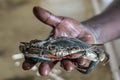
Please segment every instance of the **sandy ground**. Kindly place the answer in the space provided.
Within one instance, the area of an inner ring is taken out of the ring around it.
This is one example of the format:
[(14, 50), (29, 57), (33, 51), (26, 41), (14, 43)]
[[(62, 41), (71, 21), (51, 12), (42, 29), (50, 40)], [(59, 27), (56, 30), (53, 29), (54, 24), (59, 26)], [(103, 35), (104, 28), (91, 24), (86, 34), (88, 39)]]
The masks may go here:
[[(15, 61), (12, 60), (11, 56), (19, 52), (18, 48), (19, 42), (24, 41), (29, 41), (33, 39), (45, 39), (48, 35), (51, 30), (51, 28), (40, 22), (35, 18), (32, 12), (32, 8), (36, 4), (35, 0), (32, 4), (30, 3), (26, 3), (22, 5), (19, 6), (21, 7), (13, 7), (2, 9), (4, 8), (0, 9), (0, 80), (55, 80), (55, 77), (54, 79), (53, 74), (47, 77), (40, 77), (36, 76), (36, 72), (32, 71), (26, 71), (22, 70), (21, 65), (20, 63), (20, 67), (16, 67), (14, 64)], [(109, 64), (105, 66), (102, 66), (102, 64), (99, 64), (90, 74), (86, 75), (84, 75), (75, 70), (71, 72), (67, 72), (62, 69), (61, 69), (57, 64), (55, 69), (59, 69), (61, 72), (58, 74), (56, 75), (62, 80), (112, 80), (112, 77), (111, 72), (109, 66)], [(22, 62), (23, 60), (24, 59), (20, 60)]]

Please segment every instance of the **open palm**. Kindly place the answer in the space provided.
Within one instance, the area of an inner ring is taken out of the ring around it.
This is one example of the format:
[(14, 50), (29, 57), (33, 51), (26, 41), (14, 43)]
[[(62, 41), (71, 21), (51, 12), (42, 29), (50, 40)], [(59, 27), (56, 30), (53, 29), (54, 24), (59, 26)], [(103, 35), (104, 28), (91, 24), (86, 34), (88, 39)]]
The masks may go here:
[[(52, 27), (53, 29), (50, 34), (50, 38), (52, 36), (64, 36), (68, 37), (77, 38), (85, 42), (89, 43), (93, 43), (95, 42), (94, 39), (93, 35), (90, 32), (86, 27), (82, 25), (78, 22), (75, 20), (71, 18), (59, 16), (57, 16), (46, 10), (42, 8), (38, 7), (34, 7), (33, 10), (34, 14), (39, 20), (48, 25)], [(51, 63), (45, 62), (47, 63), (41, 63), (39, 67), (39, 73), (42, 75), (47, 75), (57, 62), (49, 62)], [(64, 69), (68, 71), (70, 71), (74, 69), (74, 65), (73, 65), (72, 61), (68, 60), (63, 60), (62, 62), (61, 60), (61, 64)], [(31, 62), (26, 60), (23, 63), (23, 68), (24, 70), (28, 70), (32, 68), (36, 63), (35, 62)], [(76, 60), (79, 62), (81, 61)]]

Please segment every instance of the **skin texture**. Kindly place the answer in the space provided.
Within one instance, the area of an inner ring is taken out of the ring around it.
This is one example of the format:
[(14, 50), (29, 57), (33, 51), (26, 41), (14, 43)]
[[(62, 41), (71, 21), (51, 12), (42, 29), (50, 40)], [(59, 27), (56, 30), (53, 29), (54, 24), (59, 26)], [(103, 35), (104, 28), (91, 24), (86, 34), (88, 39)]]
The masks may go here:
[[(63, 36), (77, 38), (85, 42), (92, 44), (99, 44), (103, 43), (116, 39), (120, 37), (120, 14), (120, 1), (118, 0), (116, 0), (102, 13), (101, 14), (96, 16), (92, 18), (87, 20), (88, 21), (81, 22), (81, 24), (75, 20), (71, 18), (59, 16), (57, 16), (46, 10), (42, 8), (38, 7), (34, 7), (33, 10), (34, 15), (41, 21), (46, 24), (52, 27), (54, 29), (51, 32), (50, 36)], [(83, 59), (80, 59), (72, 61), (70, 60), (62, 60), (61, 63), (61, 67), (68, 71), (72, 71), (74, 68), (74, 64), (73, 66), (74, 61), (78, 63), (79, 64), (84, 66), (87, 62), (87, 60)], [(38, 70), (41, 75), (44, 76), (48, 75), (51, 70), (57, 62), (52, 62), (48, 63), (41, 63)], [(22, 66), (24, 70), (28, 70), (32, 68), (36, 63), (30, 62), (25, 60), (23, 63), (23, 66)]]
[[(86, 42), (90, 43), (94, 43), (94, 39), (92, 34), (83, 27), (82, 24), (80, 27), (80, 23), (71, 18), (64, 17), (58, 16), (57, 16), (42, 8), (38, 7), (34, 7), (33, 10), (34, 15), (41, 21), (46, 24), (51, 26), (53, 29), (50, 35), (51, 36), (60, 36), (58, 37), (62, 36), (71, 37), (78, 38)], [(53, 62), (49, 63), (41, 63), (39, 67), (39, 73), (44, 76), (48, 75), (48, 74), (57, 62)], [(71, 60), (65, 60), (61, 61), (61, 67), (65, 68), (64, 69), (68, 71), (72, 71), (74, 68), (74, 66)], [(36, 63), (30, 62), (25, 60), (23, 63), (23, 68), (24, 70), (28, 70), (32, 68)]]
[(100, 14), (93, 17), (85, 21), (84, 21), (80, 23), (82, 24), (90, 30), (94, 36), (96, 41), (95, 42), (95, 43), (100, 44), (106, 43), (106, 42), (114, 40), (120, 38), (120, 0), (114, 0), (112, 4), (110, 5), (109, 6), (107, 9)]

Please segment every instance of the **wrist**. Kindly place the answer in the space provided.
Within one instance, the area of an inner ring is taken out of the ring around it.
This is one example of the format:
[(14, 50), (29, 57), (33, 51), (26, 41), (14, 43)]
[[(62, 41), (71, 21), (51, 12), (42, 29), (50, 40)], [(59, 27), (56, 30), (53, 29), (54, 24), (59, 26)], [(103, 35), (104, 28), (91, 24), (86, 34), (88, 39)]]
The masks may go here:
[(93, 37), (93, 41), (94, 43), (92, 44), (103, 44), (104, 43), (104, 39), (102, 34), (101, 36), (101, 30), (102, 30), (99, 26), (98, 28), (99, 25), (90, 24), (89, 22), (85, 21), (86, 22), (81, 22), (81, 24), (84, 28), (86, 32), (88, 32), (91, 36), (92, 39)]

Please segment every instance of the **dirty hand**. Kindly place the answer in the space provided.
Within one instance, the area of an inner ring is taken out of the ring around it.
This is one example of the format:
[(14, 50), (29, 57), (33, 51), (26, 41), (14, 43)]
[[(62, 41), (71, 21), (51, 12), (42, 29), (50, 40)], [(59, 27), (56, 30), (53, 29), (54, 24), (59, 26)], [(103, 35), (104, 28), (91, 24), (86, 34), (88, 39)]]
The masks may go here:
[[(60, 36), (58, 37), (63, 36), (77, 38), (83, 41), (90, 43), (95, 43), (94, 37), (90, 31), (86, 27), (75, 20), (71, 18), (59, 16), (57, 16), (46, 10), (42, 8), (38, 7), (34, 7), (33, 10), (34, 14), (39, 20), (48, 25), (52, 27), (53, 29), (50, 35), (51, 36)], [(45, 62), (47, 63), (41, 63), (38, 70), (39, 70), (39, 73), (44, 76), (48, 75), (51, 70), (57, 62), (49, 62), (51, 63)], [(68, 71), (70, 71), (74, 69), (74, 66), (72, 61), (70, 60), (65, 60), (61, 61), (61, 64), (64, 69)], [(36, 63), (25, 60), (23, 63), (23, 68), (24, 70), (28, 70), (32, 68)], [(79, 62), (77, 63), (81, 63), (81, 61), (84, 65), (83, 61), (75, 60)]]

